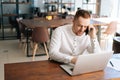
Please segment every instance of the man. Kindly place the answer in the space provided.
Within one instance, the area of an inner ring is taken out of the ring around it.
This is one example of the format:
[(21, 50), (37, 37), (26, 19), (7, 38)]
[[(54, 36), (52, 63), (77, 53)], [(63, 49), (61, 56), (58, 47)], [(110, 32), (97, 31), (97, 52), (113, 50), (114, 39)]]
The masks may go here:
[[(78, 10), (75, 15), (73, 20), (73, 24), (65, 25), (59, 27), (55, 29), (55, 31), (53, 32), (51, 40), (50, 45), (49, 51), (50, 59), (60, 62), (67, 63), (71, 63), (75, 64), (76, 61), (78, 56), (83, 54), (85, 51), (89, 51), (87, 52), (92, 53), (97, 52), (101, 50), (99, 44), (97, 40), (96, 31), (94, 27), (90, 23), (90, 13), (88, 11), (82, 10)], [(88, 32), (89, 30), (89, 34)]]

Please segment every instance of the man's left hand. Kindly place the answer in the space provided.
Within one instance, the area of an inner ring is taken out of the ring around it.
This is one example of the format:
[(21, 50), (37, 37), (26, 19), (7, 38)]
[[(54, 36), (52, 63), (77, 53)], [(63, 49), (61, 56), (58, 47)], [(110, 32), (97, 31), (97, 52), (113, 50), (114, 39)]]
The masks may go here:
[(93, 25), (89, 25), (89, 34), (92, 39), (95, 39), (97, 37), (96, 34), (96, 30), (94, 26)]

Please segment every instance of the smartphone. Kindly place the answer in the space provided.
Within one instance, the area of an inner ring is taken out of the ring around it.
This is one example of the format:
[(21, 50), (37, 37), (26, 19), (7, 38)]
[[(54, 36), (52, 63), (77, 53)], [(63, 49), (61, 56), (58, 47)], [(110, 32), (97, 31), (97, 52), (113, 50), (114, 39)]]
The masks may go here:
[(86, 31), (85, 29), (85, 33), (87, 36), (89, 32), (93, 30), (91, 27), (89, 31), (89, 28), (87, 27)]
[(89, 31), (88, 26), (86, 30), (85, 29), (85, 34), (88, 35)]

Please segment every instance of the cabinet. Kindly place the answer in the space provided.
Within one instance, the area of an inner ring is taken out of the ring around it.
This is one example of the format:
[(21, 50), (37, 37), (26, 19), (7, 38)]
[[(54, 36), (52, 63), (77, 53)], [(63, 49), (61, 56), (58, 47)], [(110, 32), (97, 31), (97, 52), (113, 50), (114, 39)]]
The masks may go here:
[(45, 0), (44, 3), (45, 1), (44, 5), (45, 3), (45, 11), (49, 13), (49, 12), (60, 13), (64, 13), (66, 10), (70, 15), (70, 12), (75, 11), (75, 0)]
[(1, 39), (15, 39), (19, 37), (19, 28), (17, 24), (16, 18), (19, 17), (27, 18), (32, 16), (31, 9), (31, 8), (33, 5), (32, 6), (33, 0), (2, 0), (1, 3), (1, 34), (0, 32), (1, 36), (0, 34)]

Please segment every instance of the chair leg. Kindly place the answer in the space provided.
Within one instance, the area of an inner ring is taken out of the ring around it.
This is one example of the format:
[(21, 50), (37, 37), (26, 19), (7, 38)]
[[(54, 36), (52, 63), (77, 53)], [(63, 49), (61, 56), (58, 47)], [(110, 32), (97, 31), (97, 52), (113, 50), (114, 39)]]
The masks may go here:
[(30, 46), (33, 50), (33, 43), (34, 42), (30, 41)]
[(23, 45), (24, 43), (21, 38), (19, 41), (19, 47), (20, 49)]
[(22, 45), (22, 41), (20, 40), (19, 40), (19, 47), (20, 49)]
[(44, 47), (47, 57), (48, 59), (49, 57), (49, 56), (46, 44), (45, 43), (44, 41), (43, 45), (44, 43)]
[(34, 61), (35, 55), (38, 47), (38, 43), (34, 42), (33, 45), (33, 50), (32, 55), (33, 53), (32, 61)]
[(21, 47), (24, 43), (23, 38), (24, 40), (24, 37), (22, 33), (21, 32), (21, 36), (19, 40), (19, 45), (20, 49)]
[(24, 42), (23, 47), (24, 54), (26, 54), (27, 46), (26, 42), (25, 44)]

